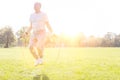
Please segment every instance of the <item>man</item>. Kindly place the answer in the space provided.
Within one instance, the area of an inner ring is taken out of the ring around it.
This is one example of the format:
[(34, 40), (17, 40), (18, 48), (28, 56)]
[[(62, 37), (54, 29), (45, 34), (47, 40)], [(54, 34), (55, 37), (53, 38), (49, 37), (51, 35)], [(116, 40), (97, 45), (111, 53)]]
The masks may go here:
[[(44, 46), (46, 34), (46, 32), (45, 28), (46, 26), (51, 33), (53, 32), (48, 20), (47, 15), (40, 10), (41, 8), (41, 3), (37, 2), (34, 4), (34, 7), (35, 13), (33, 13), (30, 17), (30, 26), (26, 32), (24, 33), (27, 34), (32, 30), (32, 32), (29, 43), (29, 47), (30, 51), (35, 59), (36, 60), (34, 65), (37, 66), (35, 65), (42, 64), (43, 63), (43, 59), (42, 61), (43, 55)], [(37, 54), (38, 51), (38, 56)], [(37, 53), (36, 51), (37, 49)]]

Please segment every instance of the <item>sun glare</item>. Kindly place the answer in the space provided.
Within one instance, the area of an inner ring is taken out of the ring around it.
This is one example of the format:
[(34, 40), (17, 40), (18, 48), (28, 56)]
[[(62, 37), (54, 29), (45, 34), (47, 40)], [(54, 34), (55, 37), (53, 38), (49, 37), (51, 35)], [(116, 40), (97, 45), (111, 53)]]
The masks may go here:
[(65, 32), (65, 34), (71, 37), (75, 37), (78, 33), (79, 34), (78, 32), (74, 31), (69, 31), (69, 30)]

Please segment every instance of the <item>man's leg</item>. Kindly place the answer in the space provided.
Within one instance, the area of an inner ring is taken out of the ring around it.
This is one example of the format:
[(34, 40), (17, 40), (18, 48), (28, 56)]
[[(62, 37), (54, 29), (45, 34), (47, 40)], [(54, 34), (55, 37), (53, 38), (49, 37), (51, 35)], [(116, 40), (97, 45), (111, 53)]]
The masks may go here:
[(38, 62), (39, 60), (39, 64), (42, 64), (43, 62), (43, 49), (39, 48), (37, 48), (38, 53), (39, 57)]
[(29, 48), (31, 53), (36, 60), (39, 58), (38, 55), (37, 55), (35, 50), (34, 47), (30, 46)]
[(33, 48), (35, 47), (30, 47), (30, 50), (32, 54), (35, 59), (35, 61), (34, 65), (36, 66), (40, 64), (42, 64), (42, 62), (39, 57), (36, 53), (35, 49)]
[(43, 54), (45, 41), (45, 32), (41, 33), (37, 38), (38, 40), (37, 45), (37, 49), (39, 57), (39, 60), (41, 64), (43, 62), (42, 58), (43, 60)]
[(36, 47), (37, 40), (35, 39), (37, 38), (31, 38), (30, 41), (29, 48), (31, 53), (36, 60), (35, 59), (35, 64), (33, 65), (37, 66), (39, 63), (39, 57), (36, 53), (36, 51), (34, 47), (35, 46)]
[(29, 46), (30, 51), (33, 56), (36, 60), (38, 59), (38, 55), (36, 53), (34, 46), (35, 46), (37, 41), (35, 37), (33, 35), (30, 39)]
[(43, 48), (37, 48), (39, 57), (40, 58), (42, 59), (43, 57)]

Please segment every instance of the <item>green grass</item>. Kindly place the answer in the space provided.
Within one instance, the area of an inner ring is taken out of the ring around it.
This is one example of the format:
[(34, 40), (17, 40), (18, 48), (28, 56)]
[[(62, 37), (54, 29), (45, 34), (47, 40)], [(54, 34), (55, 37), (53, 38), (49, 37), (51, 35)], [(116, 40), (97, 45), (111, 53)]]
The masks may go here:
[[(38, 75), (42, 75), (42, 74), (46, 75), (49, 79), (50, 80), (120, 80), (120, 48), (61, 48), (60, 50), (57, 48), (46, 48), (44, 54), (44, 64), (35, 67), (34, 64), (34, 59), (27, 48), (11, 48), (5, 49), (1, 48), (0, 51), (0, 80), (40, 80), (40, 79), (32, 79), (34, 78)], [(41, 80), (44, 80), (42, 78)], [(45, 80), (47, 80), (46, 78)]]

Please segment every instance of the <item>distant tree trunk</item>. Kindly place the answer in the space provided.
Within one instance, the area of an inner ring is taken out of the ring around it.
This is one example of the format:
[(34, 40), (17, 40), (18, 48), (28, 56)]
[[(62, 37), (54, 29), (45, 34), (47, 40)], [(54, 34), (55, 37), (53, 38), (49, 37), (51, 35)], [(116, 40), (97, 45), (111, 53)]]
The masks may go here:
[(9, 45), (9, 39), (7, 34), (7, 39), (5, 40), (7, 40), (5, 45), (4, 48), (8, 48), (9, 47), (8, 43)]

